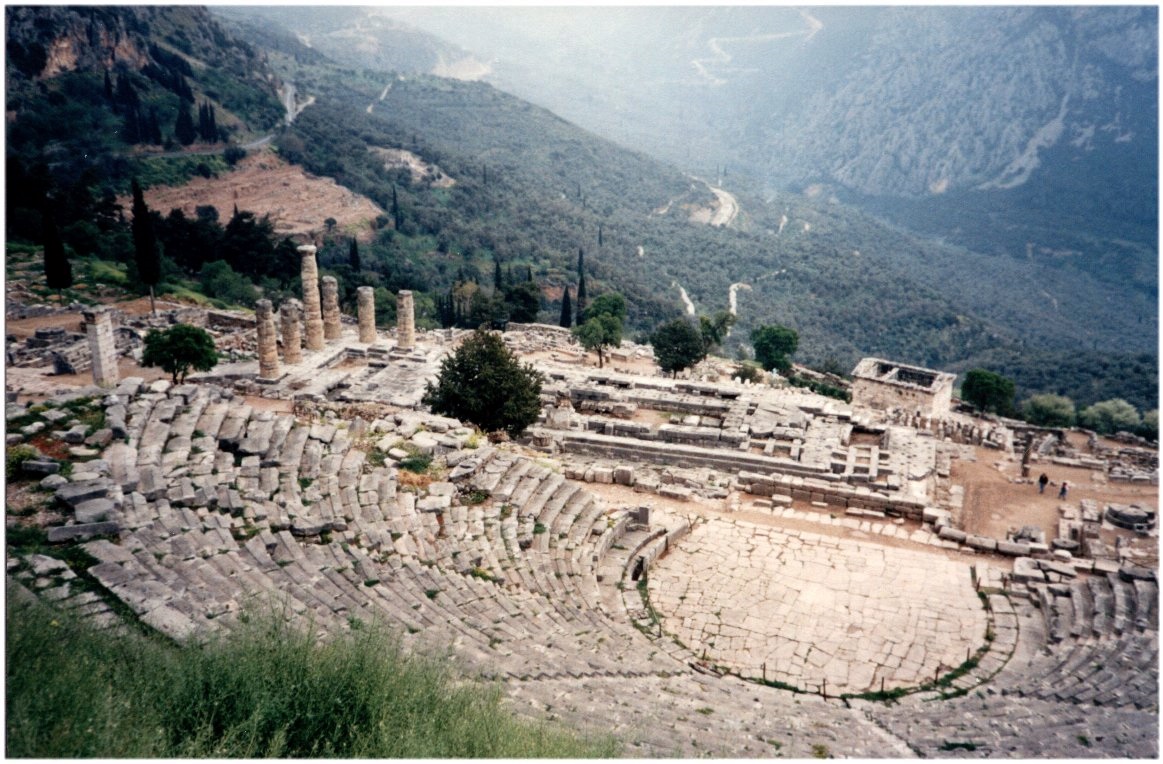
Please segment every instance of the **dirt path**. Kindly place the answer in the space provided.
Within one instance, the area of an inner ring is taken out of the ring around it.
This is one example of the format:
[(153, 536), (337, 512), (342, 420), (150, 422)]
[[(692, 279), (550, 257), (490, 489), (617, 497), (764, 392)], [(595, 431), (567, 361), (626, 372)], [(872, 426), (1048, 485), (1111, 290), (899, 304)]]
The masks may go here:
[(720, 203), (708, 224), (714, 227), (725, 227), (730, 225), (738, 215), (739, 207), (737, 199), (730, 193), (721, 188), (708, 186)]

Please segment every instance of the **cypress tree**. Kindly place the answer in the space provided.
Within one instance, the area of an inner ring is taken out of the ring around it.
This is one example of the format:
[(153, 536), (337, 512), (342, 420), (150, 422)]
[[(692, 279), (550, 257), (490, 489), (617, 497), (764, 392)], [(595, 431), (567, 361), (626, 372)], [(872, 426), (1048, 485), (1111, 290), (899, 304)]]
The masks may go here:
[(140, 280), (149, 287), (152, 313), (156, 315), (155, 296), (155, 287), (160, 280), (160, 255), (152, 223), (151, 214), (144, 201), (142, 190), (135, 177), (131, 184), (133, 198), (132, 209), (133, 214), (132, 229), (136, 262)]
[(353, 271), (357, 272), (361, 271), (361, 260), (357, 242), (354, 237), (351, 241), (349, 249), (349, 263)]
[(44, 246), (43, 251), (45, 276), (48, 287), (57, 291), (59, 298), (61, 290), (72, 286), (73, 280), (71, 266), (66, 254), (59, 232), (50, 212), (46, 207), (43, 217), (44, 237)]
[(562, 301), (562, 308), (558, 326), (569, 329), (572, 325), (572, 310), (569, 286), (567, 285), (565, 288)]
[(578, 282), (576, 304), (577, 315), (580, 317), (586, 306), (587, 300), (585, 276), (584, 263), (584, 250), (579, 248), (578, 262), (577, 266), (578, 276)]
[(499, 294), (503, 289), (503, 280), (500, 261), (498, 257), (494, 256), (494, 290)]
[(194, 142), (197, 136), (197, 131), (187, 105), (183, 102), (179, 107), (174, 129), (174, 134), (177, 139), (183, 146), (187, 146)]

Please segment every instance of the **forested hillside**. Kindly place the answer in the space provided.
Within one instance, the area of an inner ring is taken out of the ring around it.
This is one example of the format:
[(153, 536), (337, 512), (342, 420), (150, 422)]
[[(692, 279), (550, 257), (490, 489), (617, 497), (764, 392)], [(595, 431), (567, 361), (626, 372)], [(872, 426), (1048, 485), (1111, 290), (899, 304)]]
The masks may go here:
[[(702, 314), (727, 308), (729, 287), (738, 285), (739, 322), (724, 350), (746, 355), (750, 329), (774, 321), (797, 329), (801, 339), (797, 361), (850, 368), (863, 355), (878, 355), (929, 366), (961, 370), (992, 359), (1014, 373), (1021, 394), (1046, 391), (1068, 394), (1080, 404), (1119, 394), (1144, 409), (1156, 407), (1142, 380), (1155, 375), (1153, 295), (1133, 293), (1113, 307), (1086, 290), (1054, 281), (1063, 271), (1013, 261), (998, 268), (985, 256), (924, 240), (856, 212), (824, 195), (761, 193), (760, 187), (732, 186), (743, 213), (726, 229), (692, 222), (691, 213), (717, 203), (706, 183), (586, 132), (540, 108), (484, 84), (337, 66), (284, 29), (216, 23), (196, 8), (28, 10), (10, 25), (10, 103), (9, 180), (8, 239), (36, 244), (44, 237), (43, 210), (50, 210), (72, 256), (120, 261), (134, 279), (127, 225), (114, 200), (135, 176), (147, 183), (179, 183), (190, 174), (225, 175), (245, 140), (272, 131), (280, 155), (372, 199), (385, 211), (370, 241), (356, 243), (339, 231), (319, 231), (321, 268), (339, 278), (346, 302), (361, 283), (377, 287), (382, 320), (392, 319), (389, 293), (406, 287), (417, 292), (418, 320), (428, 326), (517, 315), (557, 323), (564, 288), (577, 295), (579, 255), (583, 253), (589, 297), (616, 290), (628, 300), (630, 329), (641, 337), (682, 312), (681, 288)], [(270, 223), (243, 211), (199, 210), (197, 220), (153, 209), (170, 283), (246, 304), (261, 291), (274, 298), (296, 290), (293, 244), (274, 237)], [(79, 53), (54, 71), (37, 51), (60, 50), (59, 28)], [(209, 109), (218, 127), (196, 123), (191, 141), (179, 135), (183, 109), (203, 115)], [(281, 127), (280, 86), (303, 109), (292, 125)], [(45, 141), (36, 139), (36, 126), (50, 123)]]

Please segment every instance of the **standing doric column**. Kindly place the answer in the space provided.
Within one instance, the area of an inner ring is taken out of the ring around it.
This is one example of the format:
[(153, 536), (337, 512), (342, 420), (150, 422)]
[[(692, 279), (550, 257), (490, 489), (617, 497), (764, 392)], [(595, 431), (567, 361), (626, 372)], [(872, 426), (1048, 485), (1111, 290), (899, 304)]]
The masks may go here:
[(283, 343), (283, 361), (288, 364), (296, 364), (302, 360), (301, 333), (300, 323), (302, 312), (302, 304), (299, 300), (291, 298), (283, 302), (280, 306), (281, 331)]
[(116, 347), (111, 315), (106, 307), (98, 307), (83, 311), (91, 357), (91, 366), (94, 383), (101, 387), (113, 387), (119, 382), (119, 374)]
[(324, 339), (322, 315), (320, 299), (318, 272), (316, 261), (316, 247), (312, 245), (302, 245), (297, 248), (302, 255), (301, 268), (301, 277), (303, 289), (303, 303), (305, 312), (306, 340), (306, 349), (313, 351), (323, 350), (324, 345)]
[(374, 288), (372, 286), (362, 286), (357, 288), (359, 339), (360, 343), (374, 343), (376, 339)]
[(272, 304), (270, 300), (263, 299), (256, 302), (255, 307), (258, 359), (258, 377), (265, 379), (274, 379), (278, 377), (280, 372), (280, 366), (277, 347), (277, 335)]
[(401, 290), (397, 296), (397, 347), (401, 350), (410, 350), (414, 348), (415, 340), (414, 305), (412, 292), (408, 290)]
[(338, 300), (338, 282), (333, 276), (326, 276), (321, 279), (323, 332), (325, 340), (330, 341), (338, 339), (341, 334), (341, 327), (340, 312)]

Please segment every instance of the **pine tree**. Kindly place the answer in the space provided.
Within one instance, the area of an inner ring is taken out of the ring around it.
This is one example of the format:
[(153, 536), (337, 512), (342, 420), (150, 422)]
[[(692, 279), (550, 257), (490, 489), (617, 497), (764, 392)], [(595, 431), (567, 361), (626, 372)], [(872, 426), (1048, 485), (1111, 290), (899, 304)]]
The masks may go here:
[(562, 300), (562, 308), (558, 326), (569, 329), (572, 325), (572, 308), (568, 284), (565, 288)]
[(156, 315), (155, 296), (155, 288), (160, 280), (160, 255), (152, 223), (151, 214), (144, 201), (142, 190), (135, 177), (131, 184), (133, 200), (132, 207), (133, 216), (132, 229), (136, 262), (140, 280), (149, 287), (152, 313)]
[(579, 248), (578, 262), (577, 266), (578, 276), (578, 282), (576, 303), (576, 311), (580, 317), (586, 306), (587, 300), (585, 276), (584, 263), (584, 250)]

